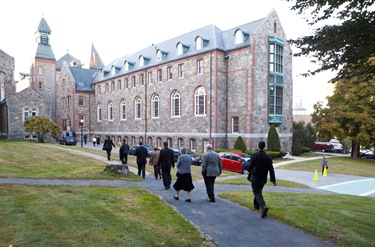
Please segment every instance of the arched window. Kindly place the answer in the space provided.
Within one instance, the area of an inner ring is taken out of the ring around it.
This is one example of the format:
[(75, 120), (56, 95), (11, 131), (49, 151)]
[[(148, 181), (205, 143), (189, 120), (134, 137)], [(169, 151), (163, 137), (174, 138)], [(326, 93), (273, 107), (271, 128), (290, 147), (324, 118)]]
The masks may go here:
[(202, 116), (206, 115), (206, 93), (203, 87), (199, 87), (195, 92), (195, 115), (198, 116)]
[(235, 33), (235, 44), (242, 44), (244, 40), (243, 36), (243, 32), (241, 30), (237, 30)]
[(177, 55), (182, 55), (183, 53), (183, 47), (182, 43), (179, 43), (177, 46)]
[(108, 114), (108, 121), (113, 121), (113, 104), (114, 103), (110, 102), (108, 104), (108, 112), (107, 110)]
[(100, 122), (102, 121), (102, 106), (103, 105), (99, 104), (97, 106), (97, 121)]
[(135, 119), (140, 119), (141, 117), (141, 103), (142, 103), (140, 98), (138, 96), (135, 100)]
[(159, 96), (157, 95), (153, 95), (151, 105), (152, 118), (159, 118)]
[(121, 100), (120, 107), (120, 116), (121, 120), (126, 120), (126, 102), (125, 100)]
[(171, 108), (172, 110), (171, 115), (172, 117), (176, 117), (181, 116), (181, 110), (180, 112), (181, 106), (181, 98), (180, 94), (176, 91), (175, 90), (172, 94), (171, 101)]

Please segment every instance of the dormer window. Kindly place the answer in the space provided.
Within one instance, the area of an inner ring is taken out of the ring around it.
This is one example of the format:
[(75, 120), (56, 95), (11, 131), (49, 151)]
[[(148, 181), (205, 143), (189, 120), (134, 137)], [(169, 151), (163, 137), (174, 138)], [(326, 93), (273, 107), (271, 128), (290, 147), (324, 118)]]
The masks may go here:
[(163, 51), (159, 49), (158, 51), (157, 49), (156, 56), (156, 60), (159, 61), (163, 60), (167, 55), (168, 53)]
[(195, 41), (196, 49), (196, 50), (200, 50), (205, 47), (208, 43), (208, 40), (203, 39), (202, 37), (198, 36)]
[(250, 35), (246, 33), (239, 29), (235, 32), (235, 44), (240, 44), (244, 43), (248, 38), (249, 36)]
[(135, 64), (128, 61), (125, 61), (124, 67), (125, 65), (125, 71), (127, 71), (131, 69), (134, 65)]
[(181, 44), (183, 43), (178, 43), (177, 46), (177, 55), (181, 55), (183, 54), (188, 50), (189, 46), (185, 45)]
[(139, 58), (140, 65), (141, 67), (148, 63), (150, 60), (150, 58), (145, 57), (141, 55)]
[(111, 70), (111, 74), (114, 75), (116, 74), (116, 70), (115, 66), (112, 66)]

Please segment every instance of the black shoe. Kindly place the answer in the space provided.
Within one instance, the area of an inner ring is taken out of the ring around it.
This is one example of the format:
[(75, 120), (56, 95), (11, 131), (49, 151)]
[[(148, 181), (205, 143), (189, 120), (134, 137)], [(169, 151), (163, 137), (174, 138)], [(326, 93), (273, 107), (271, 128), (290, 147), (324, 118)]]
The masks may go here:
[(262, 213), (261, 217), (264, 218), (267, 216), (268, 209), (269, 208), (265, 207), (262, 209)]
[(207, 201), (209, 202), (213, 202), (214, 204), (215, 200), (216, 199), (212, 199), (208, 198)]
[(179, 200), (179, 197), (176, 196), (172, 197), (176, 200)]
[(163, 189), (168, 190), (170, 189), (170, 187), (166, 187)]
[(191, 202), (191, 199), (187, 199), (184, 201), (188, 202)]

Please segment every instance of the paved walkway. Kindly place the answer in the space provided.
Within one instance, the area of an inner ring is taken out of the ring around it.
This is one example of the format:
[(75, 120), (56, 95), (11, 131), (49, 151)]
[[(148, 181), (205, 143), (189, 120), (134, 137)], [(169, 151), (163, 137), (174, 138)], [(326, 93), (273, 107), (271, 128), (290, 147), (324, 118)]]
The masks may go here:
[[(155, 180), (153, 175), (147, 174), (145, 181), (139, 182), (132, 182), (101, 180), (65, 180), (53, 179), (49, 180), (43, 179), (22, 179), (4, 178), (0, 179), (0, 183), (50, 184), (59, 185), (86, 186), (90, 185), (127, 187), (128, 186), (141, 186), (160, 196), (165, 201), (172, 206), (189, 221), (195, 225), (218, 246), (238, 247), (249, 246), (334, 246), (328, 243), (308, 234), (272, 219), (272, 205), (270, 205), (269, 217), (262, 219), (259, 213), (226, 200), (217, 197), (216, 203), (210, 203), (206, 201), (207, 197), (204, 184), (202, 180), (194, 181), (195, 188), (191, 193), (192, 202), (188, 203), (184, 201), (186, 193), (181, 191), (179, 201), (173, 200), (174, 190), (164, 190), (161, 180)], [(277, 169), (276, 172), (277, 179), (284, 179), (299, 182), (302, 180), (313, 188), (309, 189), (278, 187), (265, 187), (264, 191), (280, 191), (314, 193), (334, 193), (327, 190), (318, 189), (319, 187), (332, 185), (334, 180), (340, 180), (340, 178), (329, 174), (329, 179), (316, 181), (313, 181), (313, 174), (296, 171), (292, 171)], [(250, 190), (250, 185), (227, 185), (215, 184), (215, 192), (239, 190)], [(79, 150), (72, 150), (75, 152), (80, 153), (111, 164), (117, 164), (120, 162), (114, 161), (108, 161), (105, 157), (89, 153)], [(118, 148), (113, 150), (113, 159), (118, 159)], [(128, 167), (132, 172), (136, 172), (134, 167)], [(63, 148), (62, 146), (54, 145), (57, 148)], [(348, 177), (343, 177), (342, 180), (349, 179)], [(85, 146), (90, 147), (91, 143)], [(95, 147), (95, 149), (100, 149), (100, 147)]]

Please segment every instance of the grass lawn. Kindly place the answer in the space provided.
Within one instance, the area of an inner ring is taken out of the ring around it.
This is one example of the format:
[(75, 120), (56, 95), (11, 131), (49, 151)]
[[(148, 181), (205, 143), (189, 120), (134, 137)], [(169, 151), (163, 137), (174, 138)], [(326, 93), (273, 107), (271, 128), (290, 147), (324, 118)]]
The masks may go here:
[(0, 246), (126, 246), (206, 246), (204, 238), (197, 229), (157, 196), (142, 188), (137, 187), (119, 188), (91, 187), (11, 185), (0, 185)]
[[(374, 232), (375, 226), (375, 198), (364, 197), (344, 195), (333, 195), (290, 193), (264, 192), (264, 197), (266, 202), (270, 209), (267, 217), (270, 217), (330, 242), (338, 246), (352, 246), (361, 247), (374, 246), (375, 240), (375, 236)], [(224, 198), (253, 210), (253, 194), (249, 191), (237, 191), (233, 192), (223, 192), (219, 193), (220, 197)], [(259, 214), (262, 211), (258, 210)]]
[[(328, 170), (329, 173), (342, 174), (371, 177), (375, 177), (375, 160), (365, 159), (359, 158), (356, 160), (354, 160), (349, 157), (333, 157), (327, 156), (328, 164), (329, 167)], [(321, 159), (317, 159), (315, 160), (311, 160), (288, 164), (287, 165), (279, 166), (278, 169), (298, 170), (305, 171), (315, 171), (315, 169), (321, 172)]]
[[(215, 184), (224, 184), (243, 185), (249, 185), (249, 189), (251, 184), (247, 179), (247, 176), (245, 175), (240, 177), (227, 179), (216, 179)], [(285, 180), (282, 180), (278, 179), (277, 182), (277, 186), (285, 187), (300, 188), (310, 188), (310, 187), (306, 185), (293, 182)], [(273, 186), (273, 185), (269, 180), (268, 183), (267, 182), (266, 186)]]

